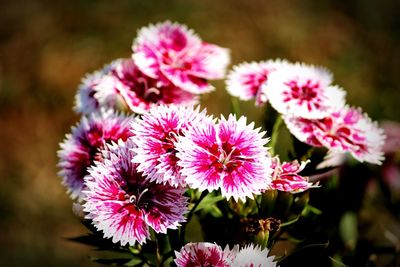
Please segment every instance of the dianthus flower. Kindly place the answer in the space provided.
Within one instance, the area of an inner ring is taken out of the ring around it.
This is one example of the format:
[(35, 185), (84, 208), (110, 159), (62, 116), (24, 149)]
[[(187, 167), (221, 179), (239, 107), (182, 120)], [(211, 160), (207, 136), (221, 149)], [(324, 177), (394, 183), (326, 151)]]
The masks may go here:
[(87, 214), (86, 218), (92, 220), (93, 225), (100, 231), (104, 232), (104, 238), (112, 238), (112, 242), (116, 243), (120, 242), (122, 246), (128, 244), (132, 246), (138, 243), (143, 244), (150, 236), (149, 227), (157, 233), (166, 233), (167, 229), (176, 229), (185, 219), (184, 215), (187, 211), (188, 199), (183, 195), (185, 190), (151, 182), (142, 174), (137, 171), (137, 165), (130, 160), (136, 155), (132, 150), (133, 145), (130, 141), (124, 142), (120, 140), (118, 144), (108, 145), (103, 154), (104, 158), (102, 162), (97, 162), (89, 171), (90, 175), (86, 176), (85, 181), (86, 185), (84, 210)]
[(379, 128), (376, 122), (372, 122), (368, 115), (362, 112), (359, 108), (346, 107), (332, 113), (328, 117), (317, 120), (309, 120), (291, 116), (284, 116), (287, 127), (294, 136), (301, 141), (313, 146), (323, 146), (331, 150), (336, 151), (349, 152), (355, 158), (361, 162), (365, 161), (374, 164), (381, 164), (384, 158), (382, 150), (385, 138), (383, 130)]
[(266, 247), (263, 251), (259, 246), (255, 246), (252, 244), (244, 247), (238, 252), (233, 262), (232, 267), (256, 267), (254, 266), (261, 267), (276, 267), (278, 263), (274, 262), (274, 257), (272, 256), (268, 257), (269, 250)]
[(113, 107), (123, 99), (116, 99), (117, 96), (113, 90), (105, 90), (101, 92), (101, 97), (99, 97), (98, 89), (96, 90), (97, 85), (103, 82), (104, 79), (119, 62), (119, 59), (104, 66), (102, 69), (86, 75), (82, 80), (78, 88), (77, 94), (75, 96), (75, 104), (74, 109), (77, 113), (84, 114), (89, 114), (97, 111), (103, 108), (108, 109), (115, 108)]
[(231, 267), (236, 251), (230, 251), (228, 246), (223, 250), (219, 245), (205, 242), (201, 242), (197, 243), (189, 243), (182, 247), (179, 252), (175, 251), (175, 255), (176, 257), (175, 262), (178, 267), (210, 266), (215, 267)]
[(275, 156), (272, 160), (272, 167), (274, 170), (272, 177), (272, 181), (271, 186), (272, 189), (294, 193), (302, 192), (308, 189), (314, 185), (308, 182), (308, 177), (302, 176), (298, 174), (305, 168), (305, 167), (309, 161), (303, 161), (300, 165), (297, 160), (290, 162), (286, 162), (280, 163), (279, 158)]
[(332, 81), (332, 74), (325, 69), (312, 66), (308, 66), (303, 64), (290, 64), (282, 67), (270, 74), (267, 81), (264, 85), (262, 89), (271, 104), (279, 113), (284, 114), (294, 115), (298, 117), (309, 119), (319, 119), (325, 117), (333, 111), (344, 106), (345, 102), (345, 91), (339, 87), (330, 85)]
[(194, 94), (205, 93), (215, 89), (206, 81), (212, 79), (220, 79), (224, 77), (226, 68), (230, 61), (229, 50), (203, 41), (191, 30), (184, 25), (173, 23), (167, 21), (154, 25), (150, 25), (139, 30), (138, 35), (133, 44), (133, 58), (136, 64), (142, 72), (152, 78), (167, 81), (182, 89)]
[(106, 111), (103, 110), (98, 113), (94, 113), (89, 116), (84, 116), (78, 125), (72, 128), (72, 134), (67, 134), (64, 141), (60, 145), (61, 148), (58, 152), (59, 161), (58, 165), (61, 169), (59, 174), (63, 179), (63, 184), (68, 188), (68, 192), (72, 199), (76, 199), (81, 200), (83, 197), (82, 190), (84, 187), (83, 179), (88, 173), (87, 168), (93, 164), (94, 160), (101, 160), (101, 150), (105, 147), (106, 143), (110, 143), (119, 139), (125, 140), (132, 135), (130, 128), (131, 118), (119, 115), (110, 110)]
[(101, 71), (88, 76), (83, 82), (79, 89), (76, 99), (76, 110), (81, 113), (87, 114), (102, 107), (111, 108), (117, 110), (129, 110), (141, 114), (147, 111), (153, 106), (163, 104), (192, 104), (196, 102), (197, 98), (194, 94), (184, 91), (170, 83), (164, 83), (159, 80), (150, 78), (140, 71), (134, 63), (132, 59), (119, 59), (110, 64)]
[(185, 186), (184, 178), (179, 170), (181, 169), (177, 164), (178, 159), (176, 156), (177, 151), (175, 146), (179, 136), (184, 135), (187, 130), (192, 127), (197, 126), (207, 120), (212, 120), (206, 116), (205, 111), (201, 112), (198, 106), (195, 110), (192, 105), (187, 107), (170, 105), (172, 106), (160, 106), (153, 108), (139, 119), (135, 120), (132, 124), (132, 131), (134, 134), (132, 141), (138, 146), (134, 149), (137, 154), (133, 159), (134, 163), (138, 163), (138, 170), (143, 172), (152, 181), (156, 181), (159, 183), (168, 183), (174, 186)]
[(269, 74), (275, 71), (285, 65), (290, 64), (284, 60), (267, 60), (269, 61), (255, 62), (249, 63), (245, 62), (238, 65), (235, 65), (228, 75), (226, 83), (226, 87), (229, 94), (238, 98), (245, 101), (250, 100), (255, 98), (256, 102), (256, 105), (261, 105), (267, 102), (267, 98), (265, 94), (261, 89), (263, 84), (267, 81)]
[(223, 116), (217, 125), (210, 121), (206, 121), (190, 129), (184, 137), (180, 138), (176, 146), (178, 151), (177, 156), (179, 158), (178, 165), (182, 167), (182, 173), (186, 178), (186, 182), (193, 188), (197, 188), (201, 191), (207, 190), (210, 191), (220, 189), (223, 196), (229, 199), (233, 197), (236, 202), (239, 198), (244, 202), (246, 197), (253, 198), (253, 194), (258, 194), (269, 186), (271, 179), (270, 157), (266, 147), (263, 146), (268, 142), (268, 138), (263, 138), (264, 132), (260, 133), (259, 129), (254, 129), (254, 122), (246, 126), (246, 117), (241, 117), (238, 121), (234, 115), (230, 115), (227, 120)]

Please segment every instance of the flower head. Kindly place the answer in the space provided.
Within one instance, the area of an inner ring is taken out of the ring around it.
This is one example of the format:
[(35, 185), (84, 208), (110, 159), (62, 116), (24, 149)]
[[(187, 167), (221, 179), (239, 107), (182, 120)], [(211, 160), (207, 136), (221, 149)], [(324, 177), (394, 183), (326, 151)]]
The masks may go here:
[(209, 79), (220, 79), (224, 77), (226, 68), (229, 63), (230, 59), (228, 50), (215, 45), (203, 42), (194, 32), (183, 25), (167, 21), (154, 25), (150, 25), (139, 30), (138, 35), (133, 45), (133, 59), (141, 71), (150, 77), (172, 83), (174, 85), (194, 94), (205, 93), (214, 89), (207, 81)]
[(271, 186), (272, 189), (294, 193), (302, 192), (308, 189), (314, 185), (308, 182), (308, 177), (302, 176), (298, 174), (305, 168), (305, 167), (309, 161), (303, 161), (300, 165), (297, 160), (290, 162), (286, 162), (280, 163), (279, 158), (275, 156), (272, 160), (272, 167), (274, 170), (272, 177), (272, 181)]
[(238, 252), (231, 266), (238, 267), (276, 267), (278, 263), (274, 262), (274, 256), (268, 257), (269, 250), (266, 247), (263, 251), (259, 246), (255, 246), (252, 244), (244, 247)]
[(259, 105), (263, 104), (267, 102), (267, 98), (265, 94), (261, 89), (263, 84), (267, 81), (269, 74), (275, 71), (281, 67), (285, 65), (290, 64), (286, 61), (282, 60), (269, 60), (260, 62), (244, 63), (234, 66), (232, 71), (228, 75), (226, 83), (227, 89), (230, 95), (237, 97), (242, 100), (247, 100), (256, 99), (256, 104)]
[(246, 126), (246, 117), (241, 117), (238, 121), (234, 115), (230, 115), (227, 120), (223, 116), (216, 126), (211, 120), (204, 122), (196, 127), (192, 127), (184, 137), (180, 138), (176, 146), (178, 151), (177, 156), (179, 159), (178, 165), (182, 167), (182, 174), (186, 176), (186, 182), (193, 188), (198, 188), (200, 191), (221, 189), (222, 195), (228, 198), (233, 197), (236, 201), (240, 198), (244, 202), (246, 197), (253, 198), (253, 194), (258, 194), (269, 186), (271, 170), (269, 154), (264, 146), (268, 141), (258, 129), (254, 129), (254, 122)]
[(384, 158), (382, 150), (385, 138), (383, 130), (379, 128), (376, 122), (372, 122), (368, 115), (362, 112), (359, 108), (346, 107), (332, 113), (328, 117), (317, 120), (311, 120), (303, 119), (291, 116), (285, 116), (285, 122), (292, 134), (298, 139), (313, 146), (324, 146), (331, 150), (336, 151), (348, 152), (354, 157), (361, 162), (365, 161), (374, 164), (381, 164)]
[(230, 251), (227, 246), (224, 251), (219, 245), (205, 242), (201, 242), (197, 243), (189, 243), (182, 247), (180, 251), (175, 253), (176, 258), (175, 262), (178, 267), (208, 266), (219, 267), (230, 267), (235, 255), (235, 251)]
[(325, 117), (333, 111), (344, 106), (345, 102), (345, 91), (336, 86), (331, 86), (332, 78), (331, 73), (324, 69), (312, 66), (308, 66), (301, 64), (295, 64), (291, 65), (287, 65), (270, 74), (267, 81), (264, 85), (263, 90), (272, 106), (280, 113), (285, 114), (294, 115), (298, 117), (309, 119), (319, 119)]
[(147, 178), (137, 171), (137, 165), (130, 160), (136, 155), (132, 150), (133, 144), (129, 141), (125, 142), (119, 141), (118, 144), (109, 145), (104, 153), (104, 161), (95, 163), (97, 164), (90, 169), (90, 175), (85, 178), (85, 182), (87, 186), (85, 193), (85, 199), (84, 210), (87, 214), (86, 218), (92, 220), (93, 224), (98, 230), (103, 232), (105, 238), (111, 238), (114, 243), (120, 242), (122, 246), (128, 244), (132, 246), (137, 242), (141, 244), (149, 237), (149, 226), (157, 233), (166, 233), (167, 229), (176, 229), (185, 219), (184, 215), (187, 211), (188, 200), (184, 195), (184, 190), (165, 185), (150, 182)]
[(138, 170), (143, 172), (151, 180), (160, 183), (168, 183), (174, 186), (185, 185), (184, 178), (181, 173), (180, 168), (177, 164), (178, 159), (176, 155), (177, 151), (175, 147), (179, 137), (183, 135), (190, 128), (198, 125), (207, 120), (212, 120), (206, 116), (204, 111), (201, 113), (199, 107), (195, 109), (191, 106), (186, 107), (182, 106), (159, 106), (154, 108), (132, 123), (132, 131), (134, 134), (132, 141), (138, 146), (134, 149), (137, 154), (132, 160), (138, 164)]
[(58, 165), (61, 169), (59, 174), (63, 179), (63, 184), (68, 188), (71, 198), (81, 200), (83, 197), (82, 191), (84, 187), (83, 179), (88, 173), (88, 168), (96, 160), (101, 160), (101, 150), (105, 148), (106, 143), (110, 143), (119, 139), (125, 140), (132, 135), (130, 128), (131, 118), (119, 115), (110, 110), (106, 111), (102, 110), (101, 112), (82, 117), (81, 121), (77, 126), (72, 128), (72, 133), (66, 135), (64, 142), (60, 144), (61, 149), (58, 152), (59, 161)]
[(75, 104), (74, 109), (77, 113), (84, 114), (89, 114), (98, 111), (101, 107), (108, 109), (113, 107), (117, 101), (115, 98), (115, 92), (111, 91), (102, 91), (102, 100), (101, 102), (98, 96), (98, 90), (96, 90), (97, 85), (101, 84), (104, 80), (104, 79), (117, 64), (119, 64), (119, 59), (104, 66), (102, 69), (86, 75), (82, 80), (75, 97)]
[(109, 65), (101, 71), (89, 76), (80, 87), (78, 92), (76, 110), (85, 114), (92, 112), (102, 107), (111, 108), (117, 110), (129, 110), (140, 114), (146, 112), (153, 106), (163, 104), (192, 104), (196, 102), (197, 98), (194, 94), (184, 91), (170, 83), (164, 83), (159, 80), (151, 78), (142, 73), (134, 63), (132, 59), (119, 59)]

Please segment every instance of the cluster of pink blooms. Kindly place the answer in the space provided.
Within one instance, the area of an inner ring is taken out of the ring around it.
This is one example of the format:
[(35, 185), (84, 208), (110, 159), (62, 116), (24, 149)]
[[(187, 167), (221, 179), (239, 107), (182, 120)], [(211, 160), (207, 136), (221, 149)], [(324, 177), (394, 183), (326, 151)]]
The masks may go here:
[(376, 122), (372, 122), (370, 118), (359, 109), (347, 106), (345, 100), (345, 91), (336, 85), (332, 85), (333, 79), (331, 73), (323, 68), (297, 63), (292, 63), (280, 60), (255, 63), (245, 63), (234, 67), (228, 76), (227, 89), (230, 94), (244, 100), (256, 99), (256, 104), (268, 103), (282, 115), (289, 130), (299, 140), (312, 146), (324, 147), (336, 152), (349, 152), (355, 159), (375, 164), (381, 164), (383, 160), (382, 148), (385, 137), (383, 131), (378, 126)]
[(186, 26), (173, 23), (168, 21), (140, 29), (132, 47), (132, 58), (118, 59), (107, 65), (101, 70), (88, 75), (84, 78), (76, 96), (75, 110), (82, 114), (89, 114), (102, 108), (109, 108), (143, 114), (155, 105), (166, 104), (192, 104), (197, 102), (198, 95), (212, 91), (214, 87), (209, 84), (208, 80), (224, 78), (226, 69), (230, 61), (229, 50), (215, 45), (204, 42), (191, 30), (187, 29)]
[[(295, 193), (304, 191), (314, 186), (308, 179), (300, 174), (308, 162), (280, 162), (279, 158), (272, 156), (266, 146), (269, 140), (261, 130), (243, 116), (239, 118), (232, 114), (227, 117), (214, 118), (194, 106), (199, 95), (214, 90), (207, 80), (222, 79), (230, 60), (228, 50), (202, 41), (195, 33), (184, 26), (166, 21), (140, 29), (132, 47), (132, 58), (115, 60), (101, 70), (87, 76), (79, 87), (76, 97), (75, 110), (82, 115), (81, 120), (66, 137), (58, 153), (60, 173), (71, 197), (82, 205), (84, 215), (107, 238), (124, 246), (145, 243), (150, 237), (150, 231), (165, 234), (168, 229), (176, 229), (185, 222), (189, 204), (188, 198), (183, 195), (188, 188), (200, 191), (217, 191), (228, 200), (245, 201), (268, 190), (277, 190)], [(383, 133), (361, 110), (345, 106), (345, 92), (339, 87), (332, 85), (332, 75), (324, 69), (280, 60), (264, 62), (238, 65), (229, 75), (226, 87), (231, 94), (245, 100), (255, 98), (258, 105), (268, 102), (281, 114), (292, 134), (302, 141), (314, 146), (325, 146), (332, 150), (348, 151), (359, 160), (379, 164), (382, 160)], [(269, 250), (249, 245), (240, 249), (236, 245), (232, 250), (209, 243), (189, 243), (176, 253), (175, 263), (179, 266), (276, 266), (273, 257), (268, 257)]]
[(175, 262), (178, 267), (201, 266), (230, 267), (273, 267), (277, 266), (273, 256), (269, 257), (268, 254), (269, 253), (268, 249), (262, 249), (257, 246), (249, 245), (245, 246), (240, 249), (238, 245), (235, 245), (231, 251), (228, 246), (223, 250), (219, 245), (205, 242), (201, 242), (197, 243), (187, 243), (179, 252), (175, 252), (176, 257)]

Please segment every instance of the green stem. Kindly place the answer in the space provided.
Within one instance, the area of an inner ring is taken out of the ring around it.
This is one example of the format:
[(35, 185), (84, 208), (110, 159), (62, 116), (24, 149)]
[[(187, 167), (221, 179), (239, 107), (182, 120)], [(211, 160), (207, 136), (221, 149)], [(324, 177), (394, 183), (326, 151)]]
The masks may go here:
[(238, 115), (236, 116), (240, 116), (241, 112), (240, 111), (240, 105), (238, 99), (234, 97), (231, 97), (231, 107), (232, 113)]
[(187, 224), (188, 224), (193, 216), (195, 211), (197, 207), (207, 194), (207, 191), (203, 191), (201, 195), (193, 207), (189, 212), (187, 216), (187, 218), (186, 223), (183, 224), (181, 228), (180, 238), (180, 242), (183, 246), (183, 244), (185, 240), (185, 232)]
[(276, 147), (276, 145), (279, 133), (281, 125), (282, 125), (283, 120), (281, 115), (278, 115), (274, 124), (272, 131), (270, 143), (270, 148), (271, 146), (270, 153), (273, 157), (274, 156)]
[(157, 235), (156, 236), (155, 240), (156, 244), (156, 252), (157, 266), (161, 266), (162, 258), (161, 253), (160, 255), (160, 250), (159, 243)]

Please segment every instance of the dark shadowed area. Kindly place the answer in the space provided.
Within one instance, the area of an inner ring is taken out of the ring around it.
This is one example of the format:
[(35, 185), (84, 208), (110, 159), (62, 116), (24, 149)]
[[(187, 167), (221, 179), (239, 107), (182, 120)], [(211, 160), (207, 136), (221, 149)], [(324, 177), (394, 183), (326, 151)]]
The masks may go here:
[[(232, 65), (245, 61), (256, 61), (279, 58), (326, 66), (334, 73), (335, 82), (347, 90), (347, 101), (355, 106), (360, 106), (375, 120), (400, 120), (400, 2), (387, 0), (378, 1), (310, 0), (282, 1), (243, 0), (163, 1), (136, 1), (17, 0), (7, 1), (1, 0), (0, 5), (0, 209), (0, 261), (7, 266), (98, 266), (88, 260), (88, 255), (97, 255), (89, 247), (69, 242), (65, 238), (84, 234), (86, 230), (72, 212), (72, 204), (57, 176), (57, 156), (58, 144), (79, 118), (72, 110), (76, 89), (82, 77), (116, 58), (130, 57), (132, 41), (140, 27), (166, 20), (176, 21), (187, 25), (198, 33), (203, 40), (231, 49)], [(202, 98), (201, 103), (212, 114), (228, 114), (230, 109), (230, 98), (225, 90), (223, 81), (212, 82), (218, 90)], [(252, 102), (240, 103), (243, 113), (260, 125), (264, 109), (254, 107)], [(379, 235), (379, 229), (371, 234)]]

